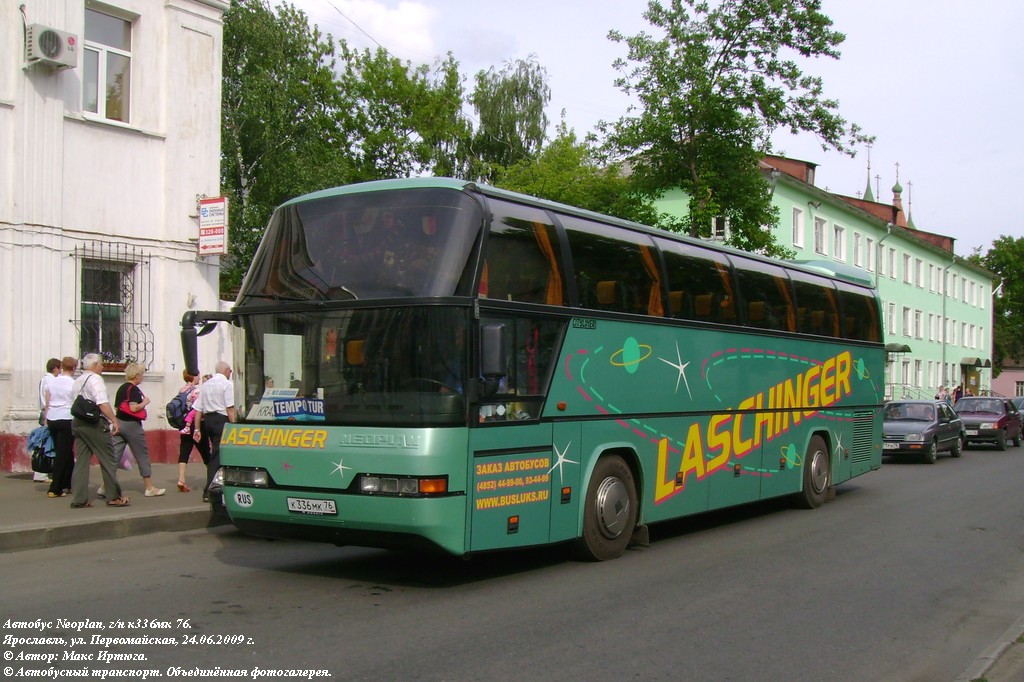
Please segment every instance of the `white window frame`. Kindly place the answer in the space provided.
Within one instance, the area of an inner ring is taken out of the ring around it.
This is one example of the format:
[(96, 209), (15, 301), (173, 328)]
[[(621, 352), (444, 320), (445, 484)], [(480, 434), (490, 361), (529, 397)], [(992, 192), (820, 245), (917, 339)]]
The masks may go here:
[[(133, 69), (134, 29), (135, 16), (90, 2), (85, 8), (87, 12), (94, 12), (128, 24), (130, 45), (128, 50), (98, 42), (86, 35), (83, 41), (82, 90), (82, 115), (87, 118), (128, 125), (132, 121)], [(110, 103), (108, 79), (108, 62), (115, 57), (121, 57), (127, 60), (127, 95), (124, 99), (123, 110), (119, 117), (108, 110)], [(87, 66), (86, 60), (96, 58), (96, 75), (95, 92), (85, 78)], [(96, 111), (91, 111), (87, 106), (87, 98), (91, 96), (95, 97)]]
[(865, 249), (866, 257), (866, 270), (873, 273), (875, 269), (875, 245), (874, 241), (871, 237), (867, 237)]
[(912, 334), (911, 321), (911, 309), (906, 306), (902, 306), (902, 335), (909, 338)]
[(729, 235), (729, 221), (727, 216), (718, 216), (712, 220), (711, 231), (711, 239), (714, 241), (727, 242)]
[(923, 314), (921, 310), (914, 310), (914, 338), (919, 339), (923, 339)]
[(864, 268), (863, 263), (861, 245), (861, 233), (853, 232), (853, 266)]
[(805, 230), (804, 213), (802, 209), (794, 207), (792, 210), (792, 243), (795, 247), (802, 248), (804, 247)]
[(924, 288), (923, 260), (919, 258), (914, 258), (914, 271), (915, 285), (919, 288)]
[(889, 277), (894, 280), (897, 278), (896, 265), (896, 249), (893, 247), (888, 247), (888, 259), (887, 268)]
[(827, 220), (819, 217), (814, 217), (814, 252), (823, 255), (828, 255), (827, 250), (827, 243), (825, 231), (827, 226)]
[(892, 335), (896, 335), (897, 331), (896, 326), (896, 304), (891, 302), (888, 305), (888, 316), (887, 314), (888, 322), (887, 326), (888, 332)]
[(906, 284), (912, 284), (911, 255), (905, 252), (902, 259), (903, 271), (903, 282)]
[(845, 228), (837, 224), (833, 223), (833, 256), (835, 260), (845, 262), (846, 257), (845, 240), (846, 242)]

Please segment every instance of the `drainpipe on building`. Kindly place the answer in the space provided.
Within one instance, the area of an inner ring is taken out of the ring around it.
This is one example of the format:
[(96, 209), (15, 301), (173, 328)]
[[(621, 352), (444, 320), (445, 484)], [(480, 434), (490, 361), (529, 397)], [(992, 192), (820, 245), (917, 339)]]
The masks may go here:
[[(942, 349), (941, 358), (944, 378), (943, 385), (948, 385), (948, 379), (945, 379), (946, 365), (947, 335), (946, 330), (948, 325), (948, 321), (946, 317), (946, 303), (948, 298), (946, 277), (948, 270), (956, 263), (955, 256), (952, 262), (943, 269), (942, 274), (942, 324), (941, 329)], [(957, 380), (960, 383), (961, 378)]]

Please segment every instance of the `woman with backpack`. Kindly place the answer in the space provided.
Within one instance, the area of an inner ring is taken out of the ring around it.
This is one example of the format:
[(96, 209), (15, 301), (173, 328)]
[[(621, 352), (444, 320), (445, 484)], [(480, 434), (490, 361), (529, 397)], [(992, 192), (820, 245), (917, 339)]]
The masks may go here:
[[(186, 466), (190, 458), (193, 447), (198, 450), (205, 466), (209, 462), (210, 454), (208, 443), (197, 442), (193, 439), (194, 417), (194, 411), (192, 407), (199, 394), (199, 377), (190, 374), (184, 369), (183, 376), (185, 383), (179, 390), (178, 394), (172, 402), (184, 400), (188, 408), (183, 424), (179, 429), (180, 440), (178, 465), (179, 475), (177, 485), (179, 492), (186, 493), (192, 491), (185, 481), (186, 471)], [(171, 407), (169, 403), (168, 408), (169, 419)]]

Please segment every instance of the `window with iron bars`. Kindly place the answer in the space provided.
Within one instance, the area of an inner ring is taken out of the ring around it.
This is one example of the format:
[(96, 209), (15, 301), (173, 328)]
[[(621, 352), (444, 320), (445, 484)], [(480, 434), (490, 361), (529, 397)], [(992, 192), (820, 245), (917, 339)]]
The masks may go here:
[(130, 362), (137, 362), (148, 368), (152, 362), (154, 342), (150, 321), (150, 258), (137, 247), (123, 244), (96, 241), (82, 245), (75, 250), (75, 261), (78, 272), (79, 294), (78, 304), (79, 318), (72, 321), (79, 330), (79, 354), (100, 353), (107, 368), (118, 369)]

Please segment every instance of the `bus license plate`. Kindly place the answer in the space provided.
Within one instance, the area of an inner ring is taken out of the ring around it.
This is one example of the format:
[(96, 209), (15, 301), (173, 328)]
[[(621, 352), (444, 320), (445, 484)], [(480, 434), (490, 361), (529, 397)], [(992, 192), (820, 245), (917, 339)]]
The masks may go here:
[(316, 515), (337, 515), (336, 505), (334, 500), (317, 499), (297, 498), (288, 497), (287, 502), (288, 510), (294, 512)]
[(899, 448), (899, 444), (894, 442), (886, 442), (884, 443), (883, 444), (883, 449), (897, 449)]

